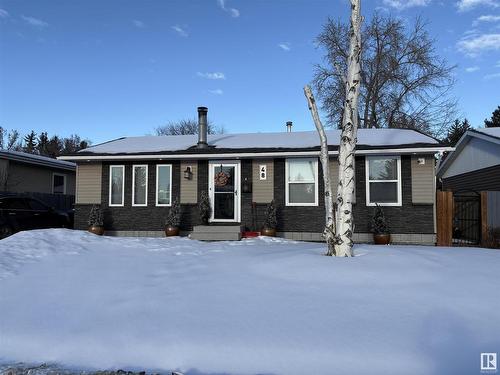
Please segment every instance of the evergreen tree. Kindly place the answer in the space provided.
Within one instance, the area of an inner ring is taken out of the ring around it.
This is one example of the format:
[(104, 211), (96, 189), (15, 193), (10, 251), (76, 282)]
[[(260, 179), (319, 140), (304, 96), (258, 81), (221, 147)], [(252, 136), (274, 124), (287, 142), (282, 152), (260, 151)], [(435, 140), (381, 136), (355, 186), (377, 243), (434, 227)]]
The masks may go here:
[(4, 128), (0, 126), (0, 150), (3, 150), (4, 148), (4, 139), (6, 131)]
[(56, 135), (52, 137), (51, 137), (47, 145), (47, 156), (55, 158), (61, 154), (63, 148), (63, 144), (61, 139), (57, 136)]
[(492, 115), (490, 120), (486, 119), (484, 121), (486, 127), (500, 127), (500, 106), (498, 106), (492, 113)]
[(48, 149), (49, 139), (47, 133), (48, 132), (43, 132), (38, 136), (37, 145), (37, 150), (40, 155), (48, 156)]
[(447, 138), (443, 139), (443, 143), (444, 143), (450, 146), (455, 146), (460, 139), (465, 133), (467, 130), (471, 130), (472, 128), (469, 123), (467, 119), (465, 119), (461, 122), (460, 120), (456, 119), (453, 124), (449, 129), (447, 134)]
[(23, 151), (27, 153), (31, 153), (31, 154), (35, 153), (37, 144), (36, 139), (37, 141), (36, 133), (32, 130), (29, 134), (24, 137), (24, 140), (25, 144), (23, 148)]

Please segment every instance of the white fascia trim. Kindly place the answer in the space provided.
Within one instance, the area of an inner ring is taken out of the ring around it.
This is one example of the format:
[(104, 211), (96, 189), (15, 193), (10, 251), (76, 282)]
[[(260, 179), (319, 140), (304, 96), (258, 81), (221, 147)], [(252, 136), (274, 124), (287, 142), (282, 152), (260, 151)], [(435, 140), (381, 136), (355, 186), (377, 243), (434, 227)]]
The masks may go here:
[[(282, 157), (319, 157), (321, 151), (303, 151), (281, 152), (228, 153), (226, 154), (176, 154), (172, 155), (158, 154), (150, 154), (138, 155), (136, 154), (124, 155), (82, 156), (78, 155), (72, 156), (62, 156), (58, 159), (65, 160), (80, 161), (103, 160), (172, 160), (185, 159), (189, 160), (194, 159), (230, 159), (253, 158)], [(439, 152), (454, 151), (454, 147), (431, 147), (427, 148), (413, 148), (357, 150), (355, 155), (360, 155), (381, 154), (385, 155), (390, 154), (434, 154)], [(329, 155), (338, 155), (338, 151), (329, 151)]]

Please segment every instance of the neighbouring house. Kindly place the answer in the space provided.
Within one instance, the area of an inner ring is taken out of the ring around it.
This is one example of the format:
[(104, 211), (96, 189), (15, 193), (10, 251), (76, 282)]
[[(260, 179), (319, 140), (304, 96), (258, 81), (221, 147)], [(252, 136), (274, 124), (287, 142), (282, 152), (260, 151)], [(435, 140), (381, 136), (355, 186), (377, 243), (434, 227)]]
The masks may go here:
[(467, 131), (457, 143), (455, 151), (451, 152), (438, 167), (437, 174), (442, 190), (453, 192), (455, 204), (454, 211), (454, 222), (460, 221), (468, 230), (462, 231), (478, 233), (482, 231), (476, 227), (482, 226), (483, 237), (487, 229), (500, 228), (500, 127), (475, 129)]
[(5, 192), (18, 194), (27, 193), (37, 193), (41, 195), (75, 195), (76, 177), (76, 164), (68, 161), (59, 160), (43, 156), (16, 151), (0, 150), (0, 191)]
[[(322, 172), (319, 160), (319, 139), (316, 131), (206, 135), (207, 109), (201, 106), (198, 110), (200, 135), (125, 137), (90, 147), (73, 155), (61, 157), (77, 163), (77, 176), (75, 228), (86, 229), (88, 214), (93, 204), (103, 206), (107, 233), (117, 235), (162, 235), (166, 216), (173, 201), (177, 198), (182, 206), (181, 230), (187, 234), (200, 224), (197, 205), (202, 192), (208, 192), (212, 209), (210, 223), (211, 239), (232, 229), (259, 230), (263, 222), (266, 205), (274, 200), (278, 208), (278, 235), (297, 240), (321, 240), (321, 233), (324, 227), (324, 208)], [(368, 242), (372, 240), (371, 221), (376, 204), (383, 206), (394, 242), (435, 244), (436, 223), (435, 212), (435, 154), (448, 149), (432, 138), (413, 130), (401, 129), (359, 129), (356, 156), (355, 241)], [(338, 180), (337, 154), (340, 132), (336, 130), (327, 131), (331, 157), (330, 168), (335, 188)]]

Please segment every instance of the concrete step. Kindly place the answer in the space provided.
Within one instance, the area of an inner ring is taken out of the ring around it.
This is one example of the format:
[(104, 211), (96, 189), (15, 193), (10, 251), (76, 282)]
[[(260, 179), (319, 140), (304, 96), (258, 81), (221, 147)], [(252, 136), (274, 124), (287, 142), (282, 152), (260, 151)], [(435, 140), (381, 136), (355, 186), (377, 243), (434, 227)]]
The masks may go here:
[(218, 226), (213, 225), (209, 226), (194, 226), (190, 238), (198, 240), (207, 241), (237, 241), (241, 239), (242, 227), (238, 225)]

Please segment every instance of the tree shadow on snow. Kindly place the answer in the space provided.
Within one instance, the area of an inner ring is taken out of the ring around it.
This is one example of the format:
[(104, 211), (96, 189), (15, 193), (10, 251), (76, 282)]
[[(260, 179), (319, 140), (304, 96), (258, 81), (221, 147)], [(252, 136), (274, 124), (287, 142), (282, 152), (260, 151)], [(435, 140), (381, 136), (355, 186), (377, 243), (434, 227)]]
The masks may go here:
[[(500, 346), (500, 336), (498, 339), (486, 341), (478, 340), (479, 333), (474, 333), (467, 329), (467, 320), (445, 309), (440, 309), (432, 312), (428, 315), (422, 328), (421, 347), (425, 348), (423, 354), (429, 358), (434, 366), (432, 373), (437, 375), (450, 374), (471, 374), (480, 373), (480, 358), (482, 352), (496, 352)], [(490, 325), (492, 330), (497, 330), (496, 326), (497, 322), (490, 322), (484, 321), (485, 326)], [(470, 319), (481, 320), (476, 315)]]

